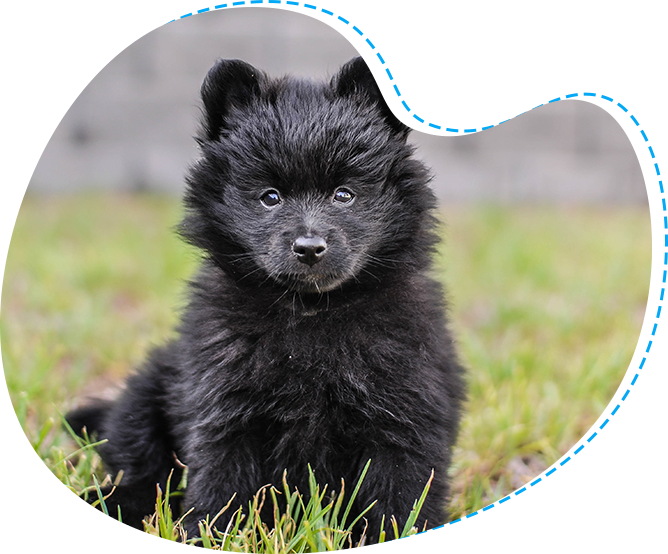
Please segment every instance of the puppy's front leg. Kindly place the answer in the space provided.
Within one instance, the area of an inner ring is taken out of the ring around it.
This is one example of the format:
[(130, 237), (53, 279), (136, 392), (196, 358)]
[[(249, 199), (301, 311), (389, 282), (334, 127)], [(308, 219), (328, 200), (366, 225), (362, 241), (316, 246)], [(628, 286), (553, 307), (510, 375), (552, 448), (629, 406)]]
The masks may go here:
[(413, 507), (414, 502), (419, 499), (434, 468), (434, 478), (415, 525), (421, 531), (425, 523), (430, 528), (443, 524), (446, 518), (445, 504), (447, 495), (446, 462), (437, 463), (434, 459), (429, 460), (422, 454), (417, 454), (397, 448), (388, 448), (369, 452), (367, 459), (371, 459), (370, 467), (359, 492), (357, 503), (362, 510), (373, 502), (378, 501), (365, 516), (368, 523), (366, 544), (378, 542), (382, 517), (385, 516), (385, 530), (389, 538), (395, 538), (391, 532), (390, 518), (394, 516), (397, 520), (399, 532), (401, 532)]
[(188, 538), (200, 537), (199, 522), (208, 518), (211, 523), (221, 509), (234, 497), (228, 509), (215, 520), (215, 527), (221, 532), (225, 531), (231, 518), (240, 507), (247, 513), (249, 502), (260, 488), (264, 485), (257, 462), (261, 458), (241, 440), (220, 445), (216, 448), (207, 447), (192, 455), (188, 468), (188, 483), (185, 499), (185, 509), (194, 508), (184, 521)]

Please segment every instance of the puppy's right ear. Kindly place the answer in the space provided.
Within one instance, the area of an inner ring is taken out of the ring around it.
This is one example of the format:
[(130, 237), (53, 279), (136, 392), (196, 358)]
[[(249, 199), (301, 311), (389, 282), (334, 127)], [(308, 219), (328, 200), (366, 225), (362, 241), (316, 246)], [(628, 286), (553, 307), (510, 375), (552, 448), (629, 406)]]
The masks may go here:
[(240, 60), (229, 60), (221, 59), (209, 71), (201, 87), (201, 96), (203, 103), (203, 118), (202, 122), (204, 139), (213, 140), (218, 138), (227, 118), (230, 108), (234, 106), (240, 107), (248, 104), (260, 94), (260, 81), (263, 77), (262, 73), (249, 64)]
[(354, 98), (364, 96), (378, 106), (381, 114), (391, 129), (399, 136), (405, 140), (411, 129), (402, 123), (392, 112), (386, 102), (368, 66), (362, 57), (356, 57), (343, 65), (338, 74), (333, 77), (331, 85), (340, 96)]

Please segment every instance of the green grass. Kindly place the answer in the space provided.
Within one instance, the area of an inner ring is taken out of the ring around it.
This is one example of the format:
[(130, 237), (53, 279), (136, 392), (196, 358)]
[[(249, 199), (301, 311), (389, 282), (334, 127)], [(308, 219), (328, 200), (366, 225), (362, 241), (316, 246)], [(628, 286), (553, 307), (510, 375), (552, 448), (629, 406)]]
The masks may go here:
[[(649, 214), (646, 208), (460, 208), (446, 212), (445, 241), (436, 260), (435, 273), (448, 287), (452, 325), (469, 375), (470, 397), (452, 467), (453, 494), (449, 510), (453, 518), (482, 507), (517, 488), (542, 471), (579, 440), (607, 404), (628, 366), (639, 332), (647, 298), (650, 262)], [(105, 479), (96, 453), (83, 443), (77, 446), (61, 427), (58, 412), (66, 411), (74, 399), (88, 393), (105, 394), (141, 361), (148, 348), (169, 338), (184, 302), (184, 282), (196, 266), (197, 256), (168, 230), (179, 221), (179, 201), (165, 196), (96, 195), (65, 197), (26, 197), (16, 225), (5, 272), (0, 319), (3, 363), (10, 394), (21, 423), (39, 456), (74, 492), (91, 491)], [(265, 529), (249, 514), (230, 537), (204, 532), (212, 547), (261, 548), (265, 552), (309, 551), (329, 548), (344, 538), (345, 530), (332, 525), (335, 503), (323, 497), (305, 520), (278, 513), (275, 529)], [(147, 531), (177, 541), (182, 537), (178, 522), (160, 502)], [(272, 501), (272, 494), (294, 494), (263, 489), (255, 502)], [(388, 522), (387, 538), (402, 534)]]
[(455, 516), (480, 508), (519, 487), (555, 461), (580, 439), (601, 413), (618, 386), (634, 351), (644, 314), (648, 293), (651, 247), (648, 210), (640, 208), (573, 209), (523, 208), (491, 208), (452, 210), (447, 214), (446, 240), (436, 263), (437, 272), (449, 286), (453, 324), (469, 374), (470, 391), (466, 417), (461, 431), (453, 469), (455, 492), (450, 511)]

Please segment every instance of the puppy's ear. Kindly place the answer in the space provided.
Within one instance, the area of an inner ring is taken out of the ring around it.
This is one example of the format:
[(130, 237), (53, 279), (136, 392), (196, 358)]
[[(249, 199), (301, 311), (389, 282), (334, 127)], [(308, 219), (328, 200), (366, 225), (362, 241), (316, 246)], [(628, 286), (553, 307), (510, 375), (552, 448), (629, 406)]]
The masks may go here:
[(225, 125), (225, 121), (232, 106), (240, 107), (248, 104), (260, 94), (260, 81), (264, 75), (252, 66), (240, 60), (229, 60), (221, 59), (209, 71), (201, 87), (201, 96), (203, 103), (203, 139), (214, 140), (218, 138), (221, 130)]
[(396, 118), (386, 103), (374, 78), (366, 63), (362, 57), (356, 57), (345, 64), (340, 70), (338, 74), (333, 77), (331, 84), (337, 94), (343, 97), (358, 97), (362, 96), (369, 99), (377, 105), (386, 122), (393, 131), (404, 139), (407, 137), (411, 129)]

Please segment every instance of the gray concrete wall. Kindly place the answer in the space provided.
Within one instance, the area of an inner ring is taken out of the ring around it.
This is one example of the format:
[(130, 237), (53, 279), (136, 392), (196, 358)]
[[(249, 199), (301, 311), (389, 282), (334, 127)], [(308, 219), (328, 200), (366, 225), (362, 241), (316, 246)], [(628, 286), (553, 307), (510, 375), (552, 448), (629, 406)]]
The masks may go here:
[[(307, 16), (279, 10), (257, 9), (238, 9), (198, 15), (169, 24), (139, 39), (104, 68), (77, 99), (54, 134), (37, 167), (29, 188), (30, 192), (64, 192), (94, 189), (181, 191), (186, 167), (197, 155), (193, 137), (198, 115), (198, 90), (204, 76), (217, 57), (240, 58), (274, 75), (287, 73), (324, 78), (357, 53), (347, 41), (331, 28)], [(635, 203), (647, 202), (639, 165), (624, 133), (608, 113), (595, 106), (573, 100), (547, 105), (482, 133), (461, 137), (435, 137), (415, 132), (411, 135), (421, 157), (435, 170), (434, 187), (443, 202), (574, 202)]]

